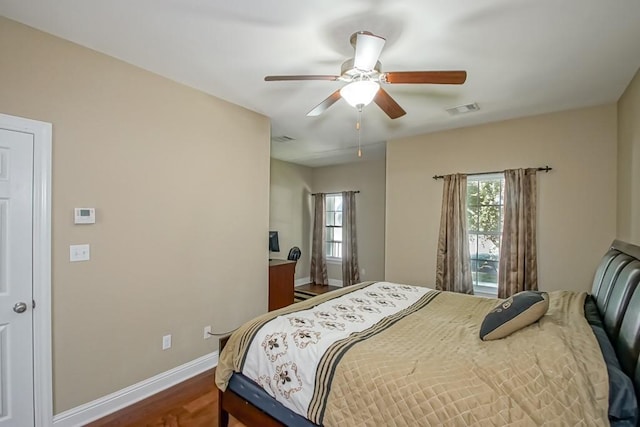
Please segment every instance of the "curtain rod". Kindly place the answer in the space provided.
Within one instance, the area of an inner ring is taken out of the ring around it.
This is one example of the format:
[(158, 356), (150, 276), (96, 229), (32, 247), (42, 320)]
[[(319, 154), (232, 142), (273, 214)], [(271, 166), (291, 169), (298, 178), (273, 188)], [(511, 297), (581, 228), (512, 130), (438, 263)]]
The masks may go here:
[[(327, 192), (329, 193), (324, 193), (327, 194), (337, 194), (342, 192)], [(321, 193), (311, 193), (312, 196), (314, 196), (318, 194), (323, 194)], [(360, 191), (358, 190), (356, 190), (352, 192), (356, 193), (360, 193)], [(353, 191), (351, 190), (344, 190), (347, 191)]]
[[(485, 175), (502, 173), (505, 171), (503, 170), (501, 171), (481, 172), (468, 173), (465, 175)], [(537, 170), (540, 171), (544, 171), (546, 174), (554, 168), (548, 166), (544, 166), (546, 167), (538, 167)], [(445, 175), (434, 175), (433, 178), (434, 180), (443, 179)]]

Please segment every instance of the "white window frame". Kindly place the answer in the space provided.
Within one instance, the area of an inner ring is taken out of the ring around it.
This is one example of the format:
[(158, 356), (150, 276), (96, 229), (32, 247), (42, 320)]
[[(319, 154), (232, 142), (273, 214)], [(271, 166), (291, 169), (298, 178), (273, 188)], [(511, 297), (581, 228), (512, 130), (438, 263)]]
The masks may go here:
[[(478, 230), (471, 230), (469, 222), (467, 224), (467, 232), (469, 241), (472, 235), (479, 236), (484, 236), (488, 235), (499, 236), (501, 242), (502, 234), (502, 226), (504, 218), (504, 189), (505, 181), (504, 174), (500, 173), (495, 174), (489, 174), (467, 175), (467, 185), (472, 182), (484, 182), (501, 180), (501, 192), (500, 203), (497, 205), (483, 205), (485, 206), (500, 206), (500, 217), (499, 232), (481, 232)], [(497, 285), (479, 284), (475, 279), (473, 285), (475, 295), (496, 297), (498, 289)], [(499, 266), (500, 256), (500, 246), (498, 246), (498, 254), (496, 262)], [(471, 258), (471, 263), (476, 262), (481, 261), (479, 258)], [(475, 253), (470, 244), (470, 254)], [(476, 249), (475, 254), (479, 253)], [(477, 207), (481, 207), (482, 205), (477, 205)], [(467, 204), (467, 212), (469, 207)], [(467, 222), (469, 218), (467, 214)], [(477, 237), (475, 241), (479, 240)]]
[(340, 252), (342, 252), (342, 246), (343, 242), (334, 240), (328, 240), (329, 230), (333, 230), (337, 228), (343, 229), (343, 225), (338, 226), (332, 225), (328, 225), (328, 220), (330, 212), (332, 214), (338, 212), (342, 213), (342, 210), (333, 210), (329, 211), (329, 203), (326, 202), (329, 197), (342, 199), (342, 193), (327, 193), (325, 197), (325, 228), (326, 234), (325, 245), (327, 245), (325, 251), (326, 261), (329, 263), (342, 263), (342, 257), (329, 256), (327, 253), (328, 251), (328, 245), (332, 243), (339, 243), (341, 247)]

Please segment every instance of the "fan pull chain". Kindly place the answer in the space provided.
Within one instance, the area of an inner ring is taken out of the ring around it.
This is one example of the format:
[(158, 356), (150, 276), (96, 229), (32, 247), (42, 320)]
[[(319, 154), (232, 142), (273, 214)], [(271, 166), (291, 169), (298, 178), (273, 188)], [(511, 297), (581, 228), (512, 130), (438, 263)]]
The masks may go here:
[(361, 144), (361, 128), (362, 112), (362, 108), (360, 107), (357, 112), (357, 119), (356, 126), (358, 141), (358, 158), (362, 157)]

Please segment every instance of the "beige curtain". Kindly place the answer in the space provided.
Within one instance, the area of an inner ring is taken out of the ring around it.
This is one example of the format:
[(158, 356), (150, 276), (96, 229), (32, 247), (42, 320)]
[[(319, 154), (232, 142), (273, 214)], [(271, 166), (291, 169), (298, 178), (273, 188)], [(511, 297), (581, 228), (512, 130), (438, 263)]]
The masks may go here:
[(328, 285), (328, 276), (326, 262), (326, 252), (325, 209), (326, 195), (323, 193), (317, 193), (314, 197), (314, 217), (312, 243), (310, 277), (312, 283), (320, 285)]
[(470, 266), (470, 258), (466, 218), (467, 176), (462, 174), (444, 175), (444, 180), (441, 219), (437, 255), (436, 278), (436, 289), (469, 294), (473, 294), (473, 285)]
[(498, 298), (507, 298), (518, 292), (526, 290), (537, 290), (537, 263), (536, 240), (537, 170), (533, 168), (527, 169), (505, 170), (504, 222), (502, 235), (498, 279)]
[(342, 270), (343, 286), (348, 286), (360, 282), (357, 250), (356, 227), (356, 193), (353, 191), (344, 191), (342, 195)]

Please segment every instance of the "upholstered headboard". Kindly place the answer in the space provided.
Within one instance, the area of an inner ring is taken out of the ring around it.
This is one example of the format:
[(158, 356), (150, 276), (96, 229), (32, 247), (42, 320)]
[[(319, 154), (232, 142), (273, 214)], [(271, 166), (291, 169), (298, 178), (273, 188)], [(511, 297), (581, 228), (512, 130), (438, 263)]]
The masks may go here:
[(603, 322), (604, 328), (614, 348), (622, 369), (633, 381), (637, 398), (640, 402), (640, 259), (640, 247), (616, 239), (602, 259), (595, 274), (592, 290), (592, 295)]

